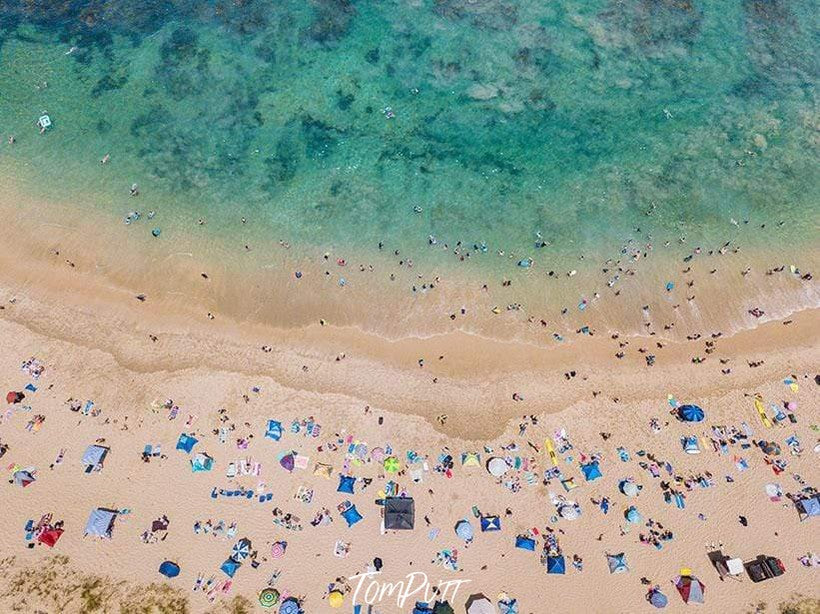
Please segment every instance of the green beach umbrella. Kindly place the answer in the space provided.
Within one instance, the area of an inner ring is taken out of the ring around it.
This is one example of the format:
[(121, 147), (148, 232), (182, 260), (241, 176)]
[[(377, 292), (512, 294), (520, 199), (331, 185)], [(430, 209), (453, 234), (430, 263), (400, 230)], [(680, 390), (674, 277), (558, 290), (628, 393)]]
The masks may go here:
[(400, 463), (398, 459), (394, 456), (388, 456), (384, 461), (383, 466), (386, 472), (391, 473), (397, 473), (400, 468)]

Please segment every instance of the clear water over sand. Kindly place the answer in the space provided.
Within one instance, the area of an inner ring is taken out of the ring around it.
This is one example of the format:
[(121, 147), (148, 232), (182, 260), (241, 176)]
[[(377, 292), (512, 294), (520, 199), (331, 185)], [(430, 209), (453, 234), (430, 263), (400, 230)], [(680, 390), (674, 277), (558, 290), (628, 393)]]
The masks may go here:
[[(134, 208), (158, 211), (155, 221), (130, 228), (151, 241), (150, 228), (162, 227), (164, 241), (174, 242), (201, 217), (214, 237), (230, 234), (244, 215), (259, 240), (289, 240), (297, 247), (373, 249), (380, 239), (390, 248), (445, 254), (428, 248), (428, 236), (451, 246), (462, 240), (477, 267), (514, 269), (517, 259), (532, 257), (539, 267), (577, 266), (581, 252), (593, 263), (618, 254), (625, 240), (664, 242), (686, 235), (688, 248), (701, 243), (716, 247), (741, 231), (730, 220), (768, 227), (743, 240), (774, 251), (797, 250), (816, 236), (819, 206), (817, 79), (819, 69), (817, 20), (810, 1), (678, 2), (506, 2), (494, 0), (261, 2), (223, 3), (157, 1), (82, 3), (67, 5), (6, 2), (0, 10), (0, 131), (18, 136), (17, 145), (3, 148), (0, 169), (43, 199), (73, 200), (90, 216), (96, 209), (121, 217)], [(41, 137), (32, 124), (45, 110), (55, 125)], [(126, 194), (134, 181), (142, 188), (138, 202)], [(103, 170), (98, 161), (108, 152), (112, 159)], [(498, 249), (515, 259), (491, 258)]]

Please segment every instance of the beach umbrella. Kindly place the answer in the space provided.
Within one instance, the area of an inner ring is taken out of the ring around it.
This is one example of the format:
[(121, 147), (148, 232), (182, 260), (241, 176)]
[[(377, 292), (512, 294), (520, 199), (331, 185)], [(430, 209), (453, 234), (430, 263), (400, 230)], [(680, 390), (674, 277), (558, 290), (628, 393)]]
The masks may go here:
[(685, 603), (704, 603), (704, 597), (705, 587), (701, 581), (694, 576), (686, 575), (680, 575), (675, 581), (675, 585)]
[(42, 543), (51, 548), (56, 544), (60, 537), (63, 533), (63, 529), (52, 528), (43, 531), (39, 534), (37, 538), (38, 542)]
[(558, 513), (561, 517), (567, 520), (573, 520), (577, 519), (580, 515), (580, 510), (578, 506), (569, 504), (564, 504), (559, 508)]
[(383, 462), (383, 467), (387, 473), (397, 473), (400, 468), (400, 463), (397, 457), (393, 456), (388, 456)]
[(465, 541), (473, 540), (474, 534), (473, 527), (465, 518), (456, 523), (455, 528), (455, 532), (458, 537)]
[(282, 602), (279, 609), (279, 614), (301, 614), (302, 610), (298, 602), (295, 598), (291, 597)]
[(250, 539), (242, 538), (232, 547), (231, 558), (238, 562), (240, 562), (245, 559), (250, 555), (251, 545)]
[(485, 596), (479, 593), (480, 594), (471, 595), (466, 604), (466, 608), (467, 614), (497, 614), (497, 610), (491, 601)]
[(508, 469), (508, 465), (504, 459), (499, 457), (491, 457), (487, 462), (487, 469), (489, 473), (495, 477), (500, 477), (506, 473)]
[(664, 608), (668, 604), (668, 600), (665, 594), (663, 594), (660, 590), (654, 589), (649, 593), (648, 600), (651, 605), (659, 609)]
[(705, 415), (703, 409), (696, 405), (683, 405), (678, 408), (678, 415), (681, 420), (687, 422), (699, 422), (703, 420)]
[(339, 608), (343, 606), (344, 600), (344, 595), (339, 590), (334, 590), (329, 593), (328, 598), (329, 605), (333, 608)]
[(628, 522), (635, 524), (640, 523), (642, 519), (642, 517), (635, 506), (630, 506), (625, 512), (625, 517)]
[(272, 557), (276, 559), (281, 558), (284, 556), (287, 546), (287, 542), (283, 541), (277, 541), (272, 544), (271, 549), (271, 553)]
[(609, 569), (611, 574), (624, 573), (629, 570), (624, 553), (613, 555), (606, 554)]
[(166, 560), (160, 565), (159, 569), (159, 573), (169, 578), (173, 578), (179, 575), (180, 571), (180, 567), (176, 563)]
[(258, 597), (260, 605), (265, 608), (269, 608), (274, 606), (279, 601), (280, 595), (279, 590), (269, 587), (264, 589), (260, 592)]
[(499, 613), (502, 614), (518, 614), (519, 610), (518, 603), (516, 599), (512, 599), (508, 598), (505, 594), (502, 594), (497, 605), (498, 605)]
[(295, 463), (295, 456), (291, 453), (287, 453), (279, 461), (281, 466), (286, 470), (290, 472), (294, 471)]
[(367, 456), (368, 452), (368, 448), (366, 444), (362, 443), (357, 443), (354, 448), (353, 453), (355, 457), (361, 460), (365, 460)]
[(624, 495), (628, 496), (633, 497), (638, 495), (639, 491), (638, 485), (631, 481), (627, 480), (622, 480), (619, 484), (619, 489)]
[(373, 461), (378, 462), (382, 462), (385, 458), (385, 453), (384, 449), (380, 447), (375, 447), (371, 452), (371, 457)]
[(14, 472), (13, 477), (14, 484), (17, 486), (25, 487), (37, 480), (32, 473), (28, 470), (22, 469)]
[(6, 396), (6, 400), (8, 404), (16, 404), (21, 402), (26, 396), (21, 392), (9, 391)]

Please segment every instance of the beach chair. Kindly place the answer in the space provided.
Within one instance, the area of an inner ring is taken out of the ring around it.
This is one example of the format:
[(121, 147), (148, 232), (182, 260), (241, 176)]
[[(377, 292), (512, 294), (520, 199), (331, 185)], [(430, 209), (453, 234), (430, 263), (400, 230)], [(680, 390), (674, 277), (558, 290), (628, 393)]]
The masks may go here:
[(228, 466), (226, 472), (227, 477), (231, 479), (236, 477), (237, 473), (237, 470), (235, 462), (231, 462)]

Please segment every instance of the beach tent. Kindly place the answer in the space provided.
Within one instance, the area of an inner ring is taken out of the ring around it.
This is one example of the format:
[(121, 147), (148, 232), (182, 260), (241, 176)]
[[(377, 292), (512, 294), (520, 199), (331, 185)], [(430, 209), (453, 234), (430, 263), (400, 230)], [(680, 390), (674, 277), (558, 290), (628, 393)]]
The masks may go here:
[(13, 477), (14, 485), (18, 486), (25, 487), (36, 481), (36, 478), (31, 470), (21, 469), (14, 472)]
[(810, 497), (795, 500), (795, 506), (798, 512), (800, 521), (802, 521), (808, 518), (816, 516), (820, 516), (820, 494), (816, 494)]
[(647, 595), (647, 599), (652, 606), (659, 609), (664, 608), (668, 604), (668, 600), (665, 594), (663, 594), (660, 590), (656, 589), (652, 589)]
[(463, 452), (461, 458), (462, 466), (469, 467), (480, 466), (480, 454), (473, 452)]
[(467, 614), (497, 614), (497, 610), (491, 601), (485, 596), (479, 593), (480, 594), (471, 595), (465, 605)]
[(691, 454), (697, 454), (701, 453), (697, 436), (686, 436), (681, 439), (684, 452)]
[(536, 544), (535, 540), (527, 536), (523, 535), (518, 535), (515, 540), (515, 547), (521, 549), (532, 551), (534, 552)]
[(196, 454), (191, 461), (192, 471), (195, 472), (204, 472), (211, 471), (214, 461), (208, 454), (201, 452)]
[(603, 477), (599, 467), (598, 462), (591, 462), (580, 466), (581, 470), (584, 476), (586, 481), (593, 481), (597, 479)]
[(433, 607), (433, 614), (455, 614), (453, 609), (449, 602), (445, 601), (436, 601)]
[(631, 481), (627, 480), (621, 480), (618, 486), (620, 491), (625, 495), (631, 497), (637, 496), (639, 492), (639, 488), (638, 485)]
[(680, 419), (685, 422), (699, 422), (703, 420), (705, 415), (703, 409), (696, 405), (683, 405), (678, 408), (677, 414)]
[(281, 423), (275, 420), (268, 420), (267, 425), (265, 436), (267, 438), (269, 438), (275, 441), (279, 441), (282, 437), (283, 431)]
[(297, 599), (293, 597), (289, 597), (282, 602), (279, 609), (279, 614), (303, 614), (303, 611)]
[(350, 507), (341, 514), (347, 523), (348, 527), (351, 527), (363, 519), (363, 517), (357, 510), (355, 504)]
[(565, 559), (563, 555), (557, 555), (555, 556), (547, 556), (546, 566), (548, 574), (565, 574), (566, 569), (565, 564)]
[(501, 527), (500, 518), (497, 516), (481, 516), (480, 521), (480, 527), (482, 532), (500, 531)]
[(173, 578), (179, 575), (180, 571), (180, 567), (176, 563), (166, 560), (160, 565), (159, 569), (159, 573), (169, 578)]
[(108, 447), (92, 444), (87, 447), (82, 458), (82, 464), (85, 468), (85, 472), (88, 473), (102, 467), (104, 461), (110, 449)]
[(486, 467), (488, 472), (495, 477), (500, 477), (506, 473), (508, 469), (508, 465), (504, 459), (499, 457), (493, 457), (488, 460)]
[(516, 599), (500, 598), (498, 604), (499, 614), (518, 614), (519, 610), (518, 603)]
[(411, 614), (433, 614), (433, 610), (428, 603), (424, 602), (418, 602), (417, 600)]
[(390, 497), (385, 499), (385, 510), (384, 523), (385, 529), (392, 530), (412, 530), (414, 527), (415, 512), (414, 501), (411, 497)]
[(42, 543), (49, 547), (53, 547), (57, 542), (63, 533), (63, 529), (50, 528), (43, 531), (39, 534), (37, 538), (38, 542)]
[(92, 535), (109, 538), (111, 537), (116, 517), (119, 512), (105, 508), (96, 508), (91, 512), (85, 528), (85, 535)]
[(339, 484), (337, 488), (337, 492), (347, 493), (350, 494), (354, 494), (355, 477), (351, 476), (340, 475), (340, 479)]
[(642, 521), (642, 517), (635, 506), (631, 506), (627, 508), (624, 514), (626, 520), (631, 523), (636, 524), (640, 523)]
[(704, 597), (705, 587), (701, 581), (695, 577), (690, 575), (681, 575), (676, 578), (675, 585), (685, 603), (704, 603)]
[(468, 520), (462, 519), (456, 523), (454, 528), (456, 535), (460, 538), (465, 541), (469, 541), (473, 539), (474, 535), (473, 527)]
[(220, 568), (227, 576), (233, 578), (236, 572), (241, 565), (240, 563), (232, 559), (233, 558), (229, 558), (224, 561)]
[(187, 453), (190, 453), (195, 445), (198, 441), (195, 437), (182, 433), (179, 438), (176, 447), (177, 450), (181, 450)]
[(606, 554), (609, 569), (612, 574), (628, 572), (629, 568), (624, 553), (613, 555)]

